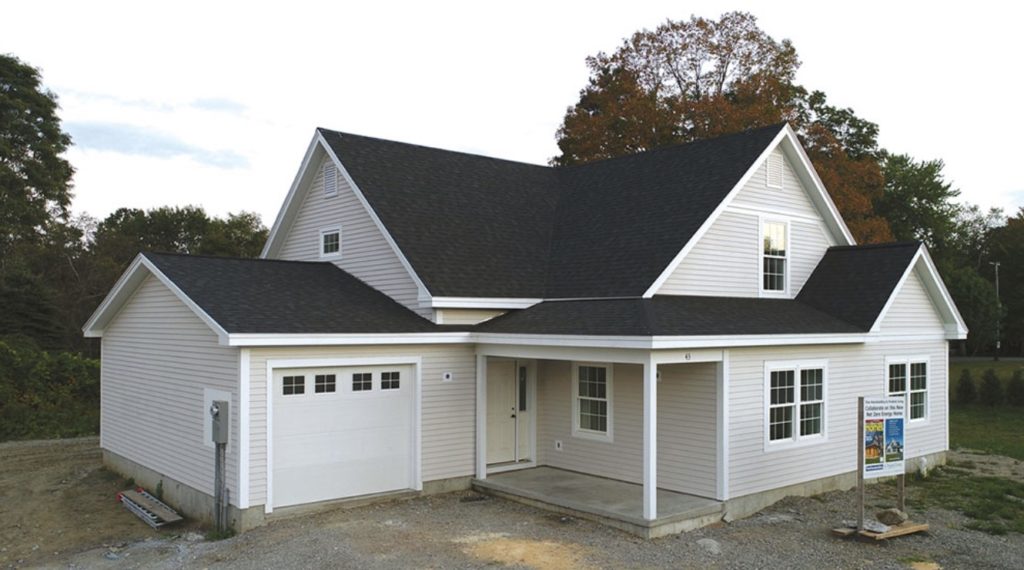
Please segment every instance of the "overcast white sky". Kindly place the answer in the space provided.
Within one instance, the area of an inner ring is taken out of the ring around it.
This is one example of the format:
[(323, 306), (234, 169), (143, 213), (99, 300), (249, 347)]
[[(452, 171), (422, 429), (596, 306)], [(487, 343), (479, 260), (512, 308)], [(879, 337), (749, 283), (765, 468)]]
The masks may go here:
[(793, 40), (803, 62), (797, 81), (880, 125), (882, 145), (892, 151), (945, 160), (947, 174), (969, 202), (1005, 208), (1011, 213), (1024, 204), (1024, 176), (1020, 167), (1024, 116), (1020, 109), (1022, 73), (1019, 23), (1024, 12), (1020, 4), (973, 2), (952, 10), (934, 2), (599, 2), (413, 2), (313, 3), (293, 0), (270, 7), (254, 2), (55, 2), (37, 0), (4, 4), (0, 18), (0, 53), (10, 53), (43, 70), (44, 84), (58, 94), (65, 127), (77, 140), (68, 157), (76, 168), (74, 211), (102, 218), (118, 207), (200, 204), (213, 215), (250, 209), (271, 225), (316, 126), (542, 164), (557, 153), (553, 134), (586, 81), (585, 56), (614, 48), (635, 30), (695, 14), (712, 18), (735, 9), (753, 12), (769, 35)]

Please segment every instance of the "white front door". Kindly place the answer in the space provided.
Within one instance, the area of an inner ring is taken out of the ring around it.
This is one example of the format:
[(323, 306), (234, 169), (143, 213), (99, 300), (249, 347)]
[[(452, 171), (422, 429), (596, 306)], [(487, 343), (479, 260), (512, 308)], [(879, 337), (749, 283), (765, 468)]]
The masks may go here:
[(487, 460), (488, 464), (512, 462), (516, 460), (516, 388), (515, 361), (490, 360), (487, 367)]
[(531, 434), (533, 427), (533, 415), (531, 375), (531, 366), (527, 361), (493, 360), (488, 361), (487, 384), (487, 463), (491, 465), (526, 461), (531, 459)]

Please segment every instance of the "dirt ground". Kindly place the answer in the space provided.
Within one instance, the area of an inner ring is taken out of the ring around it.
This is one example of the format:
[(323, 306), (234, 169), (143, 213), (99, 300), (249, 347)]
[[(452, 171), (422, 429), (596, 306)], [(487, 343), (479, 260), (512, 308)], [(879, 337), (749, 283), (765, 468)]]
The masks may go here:
[[(789, 498), (747, 519), (648, 542), (599, 525), (468, 492), (454, 493), (331, 511), (280, 520), (228, 540), (207, 541), (194, 524), (160, 532), (149, 528), (115, 502), (115, 493), (127, 485), (101, 468), (96, 438), (76, 440), (0, 444), (0, 567), (95, 568), (475, 568), (498, 567), (568, 569), (587, 568), (976, 568), (1020, 568), (1024, 555), (1024, 536), (1014, 533), (996, 537), (966, 528), (963, 514), (935, 509), (910, 514), (933, 525), (931, 531), (877, 545), (833, 538), (828, 529), (854, 513), (854, 493), (836, 492), (810, 498)], [(1024, 463), (1012, 459), (973, 454), (953, 454), (953, 460), (980, 473), (1024, 479)], [(869, 506), (880, 508), (892, 500), (885, 485), (869, 486)]]
[(122, 545), (162, 535), (142, 523), (116, 502), (116, 493), (124, 489), (124, 481), (102, 468), (97, 437), (79, 439), (0, 443), (0, 567), (36, 565), (59, 561), (88, 548)]

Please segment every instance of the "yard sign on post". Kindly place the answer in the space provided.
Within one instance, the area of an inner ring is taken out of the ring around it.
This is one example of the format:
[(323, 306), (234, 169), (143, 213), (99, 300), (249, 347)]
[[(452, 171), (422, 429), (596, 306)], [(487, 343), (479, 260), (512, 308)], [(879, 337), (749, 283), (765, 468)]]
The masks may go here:
[(903, 397), (865, 398), (859, 397), (858, 478), (859, 504), (858, 531), (864, 530), (864, 479), (892, 476), (899, 476), (899, 508), (904, 511), (904, 487), (905, 411), (906, 403)]

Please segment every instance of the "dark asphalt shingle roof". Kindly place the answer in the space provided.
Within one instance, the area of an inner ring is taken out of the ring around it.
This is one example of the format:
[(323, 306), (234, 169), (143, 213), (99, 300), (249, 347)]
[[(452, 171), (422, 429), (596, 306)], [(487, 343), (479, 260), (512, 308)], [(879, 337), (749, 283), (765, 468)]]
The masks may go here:
[(549, 301), (487, 321), (476, 328), (478, 332), (622, 336), (672, 336), (855, 333), (864, 332), (855, 326), (794, 300), (749, 298), (680, 296), (656, 296), (649, 299), (610, 299), (579, 301)]
[(583, 165), (557, 168), (510, 161), (319, 129), (430, 292), (436, 296), (566, 298), (640, 296), (651, 285), (784, 126), (776, 125), (731, 135)]
[(832, 247), (825, 254), (797, 296), (797, 300), (855, 325), (864, 330), (869, 330), (881, 312), (921, 245), (920, 241), (888, 244)]
[(376, 333), (427, 332), (439, 330), (435, 325), (330, 263), (281, 261), (153, 253), (143, 253), (147, 258), (191, 299), (229, 333)]

